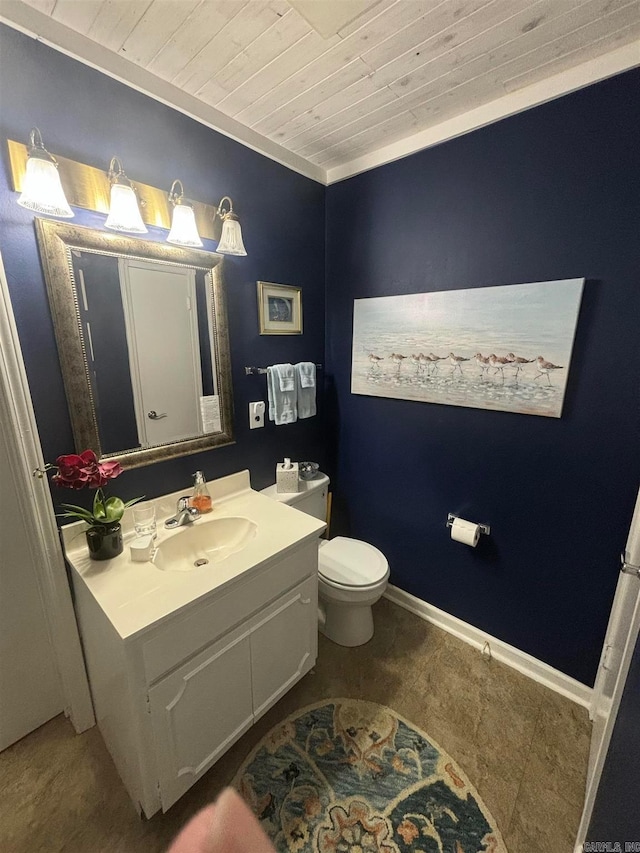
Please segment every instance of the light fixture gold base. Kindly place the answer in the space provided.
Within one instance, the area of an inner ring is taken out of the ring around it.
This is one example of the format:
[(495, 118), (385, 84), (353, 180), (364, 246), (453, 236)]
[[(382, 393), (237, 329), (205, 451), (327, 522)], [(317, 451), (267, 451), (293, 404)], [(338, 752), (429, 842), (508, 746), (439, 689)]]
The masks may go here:
[[(106, 171), (56, 155), (61, 179), (68, 202), (73, 206), (108, 214), (110, 202), (110, 184)], [(148, 225), (171, 229), (171, 211), (167, 191), (132, 180), (137, 191), (143, 221)], [(220, 239), (221, 222), (216, 216), (216, 206), (190, 200), (194, 210), (198, 231), (201, 237), (216, 240)], [(12, 140), (7, 140), (13, 185), (15, 192), (21, 192), (25, 175), (28, 150), (25, 144)]]

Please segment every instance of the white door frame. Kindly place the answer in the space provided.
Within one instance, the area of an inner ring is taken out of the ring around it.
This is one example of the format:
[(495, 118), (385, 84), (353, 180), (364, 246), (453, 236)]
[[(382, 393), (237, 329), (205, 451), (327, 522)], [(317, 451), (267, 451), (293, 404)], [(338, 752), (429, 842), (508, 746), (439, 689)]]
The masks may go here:
[[(582, 853), (586, 839), (600, 782), (628, 673), (640, 631), (640, 590), (636, 590), (636, 597), (623, 647), (619, 651), (619, 668), (611, 698), (603, 697), (602, 682), (606, 674), (603, 669), (608, 651), (608, 641), (612, 635), (616, 641), (619, 627), (620, 602), (623, 596), (633, 595), (634, 587), (640, 584), (640, 580), (621, 573), (615, 595), (593, 695), (591, 716), (593, 720), (599, 710), (598, 703), (606, 702), (610, 706), (606, 708), (606, 719), (599, 742), (595, 744), (595, 757), (591, 767), (591, 756), (584, 807), (576, 839), (575, 853)], [(633, 539), (638, 540), (638, 529), (640, 529), (640, 490), (639, 490), (632, 521), (625, 554), (625, 561), (633, 561), (633, 565), (638, 565), (637, 554), (630, 554), (630, 544)]]
[(47, 478), (34, 477), (32, 471), (45, 465), (42, 452), (3, 263), (0, 253), (0, 390), (0, 416), (9, 450), (15, 462), (15, 472), (23, 487), (15, 497), (20, 504), (30, 540), (39, 589), (45, 608), (46, 617), (62, 685), (66, 713), (78, 734), (94, 725), (95, 719), (79, 635)]

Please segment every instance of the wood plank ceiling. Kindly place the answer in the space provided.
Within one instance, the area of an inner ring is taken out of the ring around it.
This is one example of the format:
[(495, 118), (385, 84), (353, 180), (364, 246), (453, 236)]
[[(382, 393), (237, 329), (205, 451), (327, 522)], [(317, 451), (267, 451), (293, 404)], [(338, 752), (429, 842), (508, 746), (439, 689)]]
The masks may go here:
[(640, 37), (640, 0), (363, 0), (137, 0), (26, 0), (30, 6), (162, 79), (326, 171), (482, 105), (635, 41)]

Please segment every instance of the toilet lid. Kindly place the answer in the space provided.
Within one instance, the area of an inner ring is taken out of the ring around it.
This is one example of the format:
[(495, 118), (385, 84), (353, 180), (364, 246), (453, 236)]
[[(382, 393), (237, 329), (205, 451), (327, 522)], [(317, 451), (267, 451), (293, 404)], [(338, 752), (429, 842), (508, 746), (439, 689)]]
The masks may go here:
[(368, 586), (376, 583), (384, 579), (388, 570), (388, 563), (383, 554), (375, 547), (362, 541), (344, 537), (336, 537), (322, 546), (319, 551), (319, 574), (331, 582), (348, 586)]

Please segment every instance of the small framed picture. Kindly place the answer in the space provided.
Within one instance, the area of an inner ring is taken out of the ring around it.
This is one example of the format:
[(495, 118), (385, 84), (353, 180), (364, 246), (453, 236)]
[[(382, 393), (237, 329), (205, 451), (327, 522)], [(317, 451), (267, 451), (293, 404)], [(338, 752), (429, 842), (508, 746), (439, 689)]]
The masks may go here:
[(302, 316), (301, 287), (258, 281), (257, 288), (259, 323), (260, 335), (266, 335), (302, 334)]

